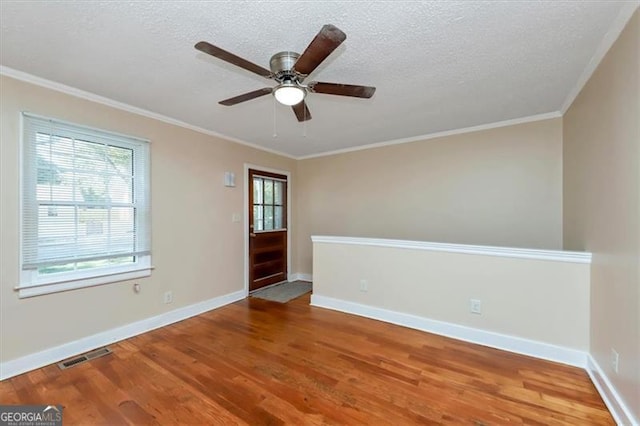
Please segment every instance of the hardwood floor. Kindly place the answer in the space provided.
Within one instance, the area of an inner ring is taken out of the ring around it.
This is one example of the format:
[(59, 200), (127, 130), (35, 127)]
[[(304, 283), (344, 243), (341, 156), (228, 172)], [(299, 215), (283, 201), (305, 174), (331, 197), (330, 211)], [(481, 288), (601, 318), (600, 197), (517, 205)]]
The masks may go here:
[(114, 353), (63, 371), (52, 365), (0, 382), (0, 403), (5, 404), (63, 404), (65, 424), (176, 424), (219, 425), (236, 424), (269, 425), (363, 424), (374, 425), (439, 424), (498, 425), (508, 424), (551, 425), (610, 425), (614, 422), (584, 370), (454, 340), (376, 321), (309, 306), (307, 295), (285, 304), (252, 298), (110, 346)]

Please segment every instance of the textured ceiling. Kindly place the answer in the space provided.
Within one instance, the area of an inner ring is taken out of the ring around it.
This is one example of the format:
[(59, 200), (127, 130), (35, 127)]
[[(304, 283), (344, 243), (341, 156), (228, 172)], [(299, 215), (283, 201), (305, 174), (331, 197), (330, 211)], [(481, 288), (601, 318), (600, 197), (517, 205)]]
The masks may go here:
[[(18, 2), (0, 1), (0, 65), (115, 100), (233, 138), (297, 157), (559, 111), (616, 21), (629, 10), (629, 2), (601, 1), (445, 1), (439, 2), (393, 1), (361, 2), (350, 1), (144, 2)], [(347, 34), (347, 40), (307, 79), (377, 86), (376, 95), (367, 100), (310, 93), (306, 100), (314, 118), (305, 124), (297, 122), (290, 108), (275, 104), (272, 96), (266, 96), (231, 107), (217, 105), (218, 101), (274, 83), (195, 50), (192, 46), (202, 39), (267, 68), (271, 54), (284, 50), (302, 52), (324, 23), (333, 23)]]

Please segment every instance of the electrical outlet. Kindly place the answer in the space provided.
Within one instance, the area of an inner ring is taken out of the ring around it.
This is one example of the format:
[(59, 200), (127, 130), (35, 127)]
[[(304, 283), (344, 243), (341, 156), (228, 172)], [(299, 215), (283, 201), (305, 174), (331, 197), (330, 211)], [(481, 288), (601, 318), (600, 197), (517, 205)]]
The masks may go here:
[(165, 304), (169, 304), (172, 303), (173, 299), (173, 296), (172, 291), (168, 291), (164, 293), (164, 302)]
[(360, 282), (360, 286), (359, 288), (361, 292), (367, 292), (368, 290), (368, 281), (364, 279), (361, 279)]
[(616, 374), (618, 374), (619, 368), (619, 355), (617, 351), (615, 349), (611, 348), (611, 366), (613, 370)]
[(481, 300), (477, 299), (470, 299), (470, 312), (476, 314), (481, 314)]

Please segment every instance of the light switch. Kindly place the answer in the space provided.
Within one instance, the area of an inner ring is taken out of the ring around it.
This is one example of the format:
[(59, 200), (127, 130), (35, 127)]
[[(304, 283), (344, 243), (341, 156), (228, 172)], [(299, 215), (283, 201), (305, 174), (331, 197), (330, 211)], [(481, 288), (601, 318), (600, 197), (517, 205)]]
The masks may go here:
[(239, 213), (233, 213), (232, 216), (232, 222), (236, 223), (241, 221), (241, 214)]

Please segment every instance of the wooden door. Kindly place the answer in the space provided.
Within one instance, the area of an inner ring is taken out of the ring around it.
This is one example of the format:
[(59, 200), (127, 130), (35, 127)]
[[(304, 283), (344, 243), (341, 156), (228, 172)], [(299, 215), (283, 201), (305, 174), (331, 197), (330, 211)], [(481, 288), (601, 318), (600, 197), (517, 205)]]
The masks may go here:
[(249, 291), (253, 291), (269, 285), (287, 280), (287, 176), (250, 169), (249, 174), (249, 245)]

